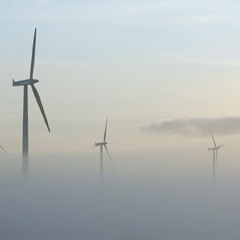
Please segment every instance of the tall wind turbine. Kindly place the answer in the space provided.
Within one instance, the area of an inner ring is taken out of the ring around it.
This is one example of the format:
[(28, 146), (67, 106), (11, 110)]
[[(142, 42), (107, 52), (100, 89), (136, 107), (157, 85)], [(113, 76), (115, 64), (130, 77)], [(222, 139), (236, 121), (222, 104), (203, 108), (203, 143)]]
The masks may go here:
[(214, 147), (210, 148), (208, 148), (208, 150), (213, 152), (213, 174), (215, 177), (216, 164), (218, 160), (218, 151), (222, 146), (223, 148), (224, 144), (217, 146), (213, 133), (211, 132), (212, 139), (213, 141)]
[(100, 148), (100, 176), (102, 179), (103, 175), (104, 168), (103, 165), (103, 147), (104, 147), (106, 151), (108, 156), (112, 163), (113, 164), (109, 151), (106, 145), (109, 143), (107, 142), (106, 141), (107, 128), (108, 124), (108, 118), (106, 121), (104, 133), (103, 140), (102, 142), (95, 142), (95, 146), (99, 146)]
[(23, 125), (22, 146), (22, 172), (23, 176), (27, 176), (28, 174), (28, 155), (29, 151), (28, 144), (28, 86), (30, 85), (42, 115), (48, 130), (50, 133), (50, 130), (46, 115), (43, 106), (38, 92), (34, 84), (40, 81), (38, 80), (33, 78), (34, 66), (35, 58), (36, 40), (36, 36), (37, 30), (35, 27), (34, 36), (32, 50), (32, 54), (30, 70), (30, 75), (29, 79), (22, 80), (18, 81), (13, 81), (13, 86), (23, 86)]

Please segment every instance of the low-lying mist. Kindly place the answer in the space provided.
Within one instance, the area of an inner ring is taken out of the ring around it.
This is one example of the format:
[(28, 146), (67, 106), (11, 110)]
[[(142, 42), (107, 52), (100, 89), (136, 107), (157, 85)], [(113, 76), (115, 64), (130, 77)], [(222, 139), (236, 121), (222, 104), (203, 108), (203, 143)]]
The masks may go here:
[(145, 154), (119, 154), (113, 157), (115, 164), (115, 170), (111, 165), (109, 159), (104, 155), (104, 177), (100, 181), (99, 170), (99, 158), (98, 153), (86, 156), (63, 155), (35, 156), (30, 159), (30, 171), (28, 179), (21, 179), (21, 159), (2, 154), (0, 162), (0, 207), (1, 211), (0, 234), (1, 239), (16, 240), (44, 240), (78, 240), (120, 240), (124, 239), (137, 240), (197, 240), (208, 239), (215, 240), (237, 239), (240, 234), (239, 226), (240, 218), (238, 207), (240, 200), (239, 186), (240, 180), (237, 170), (239, 166), (233, 156), (227, 159), (224, 154), (219, 156), (219, 165), (214, 179), (212, 175), (212, 161), (211, 156), (207, 151), (202, 153), (190, 152), (185, 152)]

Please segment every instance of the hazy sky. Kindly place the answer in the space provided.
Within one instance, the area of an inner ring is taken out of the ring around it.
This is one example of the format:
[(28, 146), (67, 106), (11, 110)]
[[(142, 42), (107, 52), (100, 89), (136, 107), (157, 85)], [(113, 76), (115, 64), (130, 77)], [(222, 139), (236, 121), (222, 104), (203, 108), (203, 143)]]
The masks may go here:
[[(101, 140), (106, 117), (109, 116), (109, 138), (113, 152), (159, 149), (175, 146), (187, 146), (189, 140), (179, 142), (179, 138), (174, 135), (156, 134), (142, 130), (143, 128), (166, 120), (171, 121), (178, 119), (220, 119), (239, 116), (240, 112), (239, 82), (240, 78), (240, 19), (239, 15), (240, 5), (239, 1), (196, 1), (192, 0), (154, 1), (119, 1), (113, 0), (95, 1), (35, 0), (13, 1), (0, 1), (1, 54), (0, 58), (1, 68), (0, 79), (1, 83), (0, 120), (0, 142), (12, 152), (19, 153), (21, 149), (22, 111), (23, 89), (11, 87), (11, 79), (21, 80), (28, 77), (32, 42), (34, 27), (38, 28), (35, 72), (34, 76), (41, 81), (36, 85), (42, 98), (52, 131), (51, 136), (47, 132), (31, 91), (29, 94), (31, 151), (35, 153), (42, 152), (91, 152), (94, 141)], [(201, 143), (204, 148), (212, 142), (208, 139), (200, 139), (195, 144)], [(225, 136), (224, 141), (233, 141), (232, 137)]]
[[(239, 239), (239, 203), (240, 199), (239, 188), (240, 88), (240, 2), (231, 0), (147, 0), (67, 0), (1, 0), (0, 5), (0, 143), (8, 150), (7, 155), (0, 151), (0, 239), (15, 240), (50, 240), (75, 239), (92, 240), (194, 240), (231, 240)], [(29, 77), (32, 42), (35, 26), (38, 30), (34, 78), (41, 80), (35, 86), (39, 91), (52, 131), (49, 135), (30, 88), (29, 95), (30, 147), (29, 181), (21, 182), (21, 150), (23, 89), (19, 87), (12, 88), (12, 79), (21, 80)], [(101, 185), (99, 181), (99, 150), (93, 146), (95, 141), (102, 141), (105, 122), (107, 115), (109, 119), (109, 148), (116, 166), (115, 171), (104, 154), (104, 177)], [(212, 175), (212, 154), (206, 149), (213, 146), (210, 134), (211, 129), (215, 135), (217, 144), (226, 144), (219, 152), (219, 158), (215, 179)]]

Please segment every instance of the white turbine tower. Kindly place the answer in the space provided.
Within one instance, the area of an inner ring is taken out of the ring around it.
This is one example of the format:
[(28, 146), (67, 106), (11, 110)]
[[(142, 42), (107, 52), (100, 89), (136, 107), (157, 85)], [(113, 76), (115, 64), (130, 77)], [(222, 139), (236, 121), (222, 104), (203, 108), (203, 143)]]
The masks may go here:
[(32, 54), (30, 70), (30, 78), (28, 79), (23, 80), (19, 81), (14, 81), (13, 79), (13, 86), (23, 86), (24, 91), (23, 102), (23, 126), (22, 147), (22, 173), (24, 177), (28, 175), (28, 155), (29, 151), (28, 146), (28, 86), (30, 85), (31, 87), (36, 100), (39, 107), (44, 120), (49, 132), (50, 132), (50, 130), (46, 115), (39, 95), (37, 90), (34, 84), (38, 82), (39, 80), (33, 78), (34, 66), (35, 58), (36, 40), (36, 36), (37, 30), (35, 27), (34, 36), (32, 50)]
[(95, 146), (99, 146), (100, 148), (100, 176), (102, 179), (103, 175), (104, 168), (103, 165), (103, 147), (104, 147), (106, 151), (108, 156), (112, 163), (113, 164), (109, 151), (106, 145), (109, 143), (107, 142), (106, 141), (107, 128), (108, 122), (108, 118), (106, 121), (104, 133), (103, 142), (98, 142), (96, 143), (95, 141)]
[(222, 146), (223, 148), (224, 144), (217, 146), (213, 133), (211, 132), (212, 139), (213, 141), (214, 147), (210, 148), (208, 148), (209, 151), (213, 151), (213, 175), (215, 175), (216, 166), (216, 162), (218, 162), (218, 151)]

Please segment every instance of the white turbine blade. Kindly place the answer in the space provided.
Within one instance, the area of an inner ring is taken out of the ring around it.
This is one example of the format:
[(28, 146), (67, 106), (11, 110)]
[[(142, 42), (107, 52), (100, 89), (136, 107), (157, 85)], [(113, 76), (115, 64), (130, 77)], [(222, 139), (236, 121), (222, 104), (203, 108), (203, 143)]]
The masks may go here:
[(114, 164), (108, 149), (106, 145), (104, 145), (105, 149), (110, 160), (113, 167), (114, 168), (115, 168)]
[(106, 140), (107, 126), (108, 122), (108, 118), (107, 118), (105, 127), (104, 136), (103, 142), (107, 141)]
[(5, 153), (6, 151), (2, 146), (1, 144), (0, 147)]
[(31, 84), (31, 86), (33, 91), (34, 97), (35, 95), (36, 100), (41, 112), (44, 119), (44, 120), (49, 132), (50, 132), (50, 130), (48, 122), (43, 106), (39, 95), (37, 90), (33, 84)]
[(30, 79), (33, 79), (34, 66), (35, 60), (35, 55), (36, 41), (36, 37), (37, 29), (35, 28), (33, 43), (32, 50), (31, 66), (30, 69)]
[(211, 133), (213, 141), (215, 147), (217, 147), (214, 137), (212, 131)]
[(225, 145), (223, 144), (221, 145), (219, 145), (218, 148), (219, 149)]

